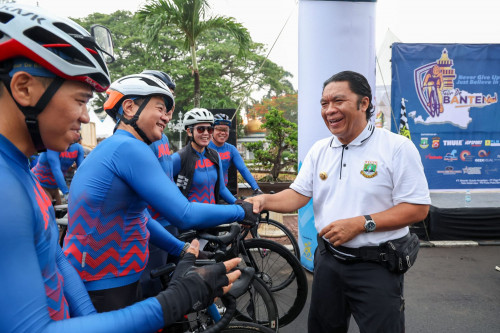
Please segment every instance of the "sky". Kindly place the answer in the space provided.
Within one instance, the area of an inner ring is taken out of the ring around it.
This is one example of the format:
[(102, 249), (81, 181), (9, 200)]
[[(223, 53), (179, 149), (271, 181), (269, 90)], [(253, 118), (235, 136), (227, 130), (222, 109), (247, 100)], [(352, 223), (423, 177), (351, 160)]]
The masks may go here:
[[(500, 19), (498, 13), (500, 1), (491, 0), (378, 0), (376, 4), (376, 23), (375, 40), (378, 51), (382, 44), (387, 31), (391, 31), (401, 42), (412, 43), (500, 43)], [(268, 50), (276, 43), (269, 56), (270, 59), (294, 75), (292, 82), (296, 89), (298, 85), (298, 4), (298, 0), (210, 0), (212, 12), (216, 15), (232, 16), (249, 30), (253, 40), (266, 45)], [(18, 3), (37, 4), (50, 10), (59, 15), (74, 17), (84, 17), (93, 12), (111, 13), (121, 9), (134, 12), (144, 4), (144, 0), (84, 0), (80, 1), (70, 0), (17, 0)]]

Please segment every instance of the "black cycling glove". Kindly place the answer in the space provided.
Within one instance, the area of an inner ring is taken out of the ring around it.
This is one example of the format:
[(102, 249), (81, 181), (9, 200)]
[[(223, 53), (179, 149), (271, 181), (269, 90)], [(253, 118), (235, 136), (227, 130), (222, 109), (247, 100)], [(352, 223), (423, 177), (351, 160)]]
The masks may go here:
[(253, 204), (250, 203), (242, 200), (236, 200), (235, 204), (239, 205), (244, 209), (245, 213), (244, 219), (239, 221), (239, 222), (245, 225), (253, 226), (258, 222), (260, 215), (258, 214), (253, 213)]
[(195, 262), (196, 258), (192, 253), (187, 253), (179, 263), (169, 284), (167, 289), (155, 296), (161, 305), (163, 312), (165, 326), (169, 325), (182, 318), (182, 316), (194, 310), (195, 311), (205, 308), (213, 302), (214, 298), (222, 296), (223, 292), (222, 287), (226, 286), (229, 282), (226, 274), (226, 270), (223, 263), (219, 263), (196, 268), (193, 266)]

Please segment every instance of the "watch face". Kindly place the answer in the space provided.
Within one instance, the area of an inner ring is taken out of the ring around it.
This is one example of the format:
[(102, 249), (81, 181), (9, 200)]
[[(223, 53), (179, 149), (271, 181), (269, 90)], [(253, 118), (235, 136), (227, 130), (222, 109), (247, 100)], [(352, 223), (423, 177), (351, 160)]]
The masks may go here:
[(367, 221), (366, 221), (365, 225), (365, 229), (367, 232), (371, 232), (375, 230), (376, 226), (375, 222), (371, 220)]

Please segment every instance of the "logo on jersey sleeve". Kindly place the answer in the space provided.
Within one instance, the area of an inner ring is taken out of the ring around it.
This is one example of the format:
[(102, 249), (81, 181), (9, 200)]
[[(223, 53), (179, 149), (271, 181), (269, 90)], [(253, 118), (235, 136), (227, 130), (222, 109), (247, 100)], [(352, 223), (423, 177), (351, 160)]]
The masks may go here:
[(365, 161), (364, 164), (363, 168), (360, 173), (366, 178), (372, 178), (376, 176), (377, 174), (377, 170), (376, 172), (377, 166), (377, 162), (375, 161)]

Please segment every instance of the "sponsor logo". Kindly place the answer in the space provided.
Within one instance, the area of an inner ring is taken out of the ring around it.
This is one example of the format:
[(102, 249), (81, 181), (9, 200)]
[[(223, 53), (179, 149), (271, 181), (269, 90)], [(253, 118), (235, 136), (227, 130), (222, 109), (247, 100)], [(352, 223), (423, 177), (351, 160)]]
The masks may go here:
[(359, 172), (365, 177), (368, 178), (372, 178), (376, 176), (377, 174), (377, 170), (376, 172), (377, 166), (377, 162), (375, 161), (365, 161), (363, 168), (364, 169)]
[(500, 146), (500, 140), (485, 140), (485, 146)]
[(486, 166), (485, 170), (484, 170), (486, 174), (494, 173), (498, 172), (498, 168), (491, 168), (487, 166)]
[(457, 151), (458, 150), (454, 149), (452, 151), (448, 153), (444, 156), (444, 160), (450, 162), (455, 161), (459, 158), (456, 157), (457, 153)]
[(484, 163), (485, 162), (492, 162), (495, 160), (491, 159), (485, 159), (477, 158), (479, 159), (474, 159), (474, 162)]
[(443, 140), (444, 147), (445, 146), (462, 146), (463, 144), (463, 140)]
[(424, 149), (428, 148), (429, 144), (429, 142), (428, 138), (421, 138), (420, 145), (421, 148)]
[(466, 140), (465, 143), (466, 146), (479, 147), (482, 145), (483, 140)]
[(453, 175), (457, 174), (462, 173), (462, 170), (453, 170), (455, 169), (451, 166), (447, 166), (446, 165), (445, 170), (438, 170), (437, 173), (445, 175)]
[(432, 140), (432, 148), (436, 149), (440, 147), (440, 138), (438, 137), (433, 137)]
[(473, 157), (470, 152), (471, 151), (465, 150), (460, 153), (460, 160), (468, 162), (472, 161)]
[(464, 175), (465, 174), (474, 175), (479, 175), (483, 173), (481, 171), (482, 167), (466, 167), (462, 169)]
[(482, 157), (488, 157), (490, 155), (490, 151), (486, 152), (485, 150), (480, 150), (478, 153), (478, 157), (484, 158)]
[(438, 155), (434, 155), (428, 154), (424, 157), (427, 159), (435, 160), (439, 160), (443, 159), (443, 157)]

